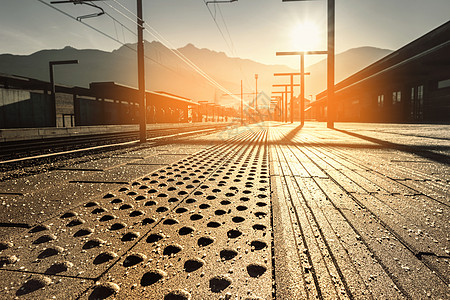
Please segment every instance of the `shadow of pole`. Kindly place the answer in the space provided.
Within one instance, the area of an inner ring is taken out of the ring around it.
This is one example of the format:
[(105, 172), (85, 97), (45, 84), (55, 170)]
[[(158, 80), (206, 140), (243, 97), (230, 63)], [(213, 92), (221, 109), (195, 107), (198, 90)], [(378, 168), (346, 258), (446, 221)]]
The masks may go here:
[(450, 156), (443, 154), (434, 152), (429, 150), (433, 146), (412, 146), (394, 143), (356, 133), (345, 130), (334, 128), (334, 130), (355, 137), (378, 144), (385, 147), (397, 150), (408, 153), (417, 155), (424, 158), (448, 165), (450, 165)]

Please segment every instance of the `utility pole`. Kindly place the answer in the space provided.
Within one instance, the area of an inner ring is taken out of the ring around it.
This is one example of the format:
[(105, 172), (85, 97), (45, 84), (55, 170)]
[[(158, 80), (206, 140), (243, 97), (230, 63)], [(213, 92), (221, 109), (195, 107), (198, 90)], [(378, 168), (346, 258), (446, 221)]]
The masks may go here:
[[(305, 54), (327, 54), (327, 103), (326, 105), (328, 110), (327, 115), (327, 127), (333, 130), (334, 126), (335, 111), (334, 94), (335, 68), (335, 0), (327, 0), (327, 20), (328, 18), (327, 27), (328, 32), (327, 39), (327, 51), (316, 51), (300, 52), (296, 52), (296, 54), (304, 53)], [(282, 2), (308, 1), (310, 0), (282, 0)], [(291, 54), (280, 54), (283, 55), (293, 55)]]
[[(300, 111), (304, 111), (304, 105), (302, 106), (301, 98), (304, 93), (304, 76), (306, 75), (310, 75), (310, 72), (306, 73), (305, 74), (303, 64), (301, 67), (301, 72), (299, 73), (274, 73), (274, 76), (290, 76), (291, 95), (291, 99), (295, 98), (294, 97), (294, 92), (293, 90), (294, 86), (299, 86), (298, 84), (294, 85), (294, 76), (301, 76), (301, 81), (300, 88), (301, 86), (300, 99)], [(301, 124), (304, 125), (304, 115), (300, 113), (300, 116)], [(294, 112), (294, 101), (291, 101), (291, 111)], [(292, 112), (291, 117), (291, 123), (295, 122), (294, 121), (294, 115)]]
[(241, 96), (240, 111), (241, 120), (241, 124), (242, 126), (244, 122), (243, 115), (243, 82), (241, 79)]
[(143, 17), (142, 0), (137, 0), (137, 25), (138, 37), (137, 52), (138, 74), (138, 91), (140, 107), (140, 142), (144, 144), (147, 140), (146, 135), (146, 105), (145, 82), (144, 54), (144, 45), (143, 36), (144, 24)]
[(328, 109), (327, 124), (327, 128), (334, 129), (335, 108), (334, 97), (335, 66), (335, 0), (328, 0), (328, 44), (327, 53), (328, 51), (327, 60), (327, 105)]
[(291, 123), (293, 123), (294, 109), (293, 89), (295, 87), (301, 86), (298, 84), (294, 84), (292, 80), (289, 84), (275, 84), (271, 86), (276, 87), (285, 87), (285, 95), (286, 93), (285, 100), (285, 108), (284, 106), (285, 112), (285, 122), (288, 122), (288, 116), (287, 118), (288, 108), (288, 103), (287, 105), (288, 97), (288, 87), (292, 88), (291, 89), (290, 91), (291, 95), (290, 117)]
[(255, 110), (257, 114), (258, 110), (258, 103), (257, 105), (258, 101), (257, 103), (258, 99), (258, 74), (255, 74), (256, 85), (255, 94)]

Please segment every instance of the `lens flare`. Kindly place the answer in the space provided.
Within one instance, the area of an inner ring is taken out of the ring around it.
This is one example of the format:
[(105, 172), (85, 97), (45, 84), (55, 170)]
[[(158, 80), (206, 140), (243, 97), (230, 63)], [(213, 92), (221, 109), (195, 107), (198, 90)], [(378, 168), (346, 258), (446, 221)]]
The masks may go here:
[(320, 45), (320, 32), (318, 27), (316, 23), (310, 22), (303, 22), (298, 24), (292, 29), (291, 34), (291, 41), (293, 49), (300, 51), (317, 50)]

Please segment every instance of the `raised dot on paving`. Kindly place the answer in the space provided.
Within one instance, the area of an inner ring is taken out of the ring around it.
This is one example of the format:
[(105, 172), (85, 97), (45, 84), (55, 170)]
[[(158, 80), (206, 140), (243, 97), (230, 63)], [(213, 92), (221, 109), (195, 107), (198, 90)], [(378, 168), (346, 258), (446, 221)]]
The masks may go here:
[(84, 223), (85, 223), (85, 221), (81, 219), (73, 219), (75, 220), (71, 220), (68, 224), (65, 225), (68, 227), (72, 227), (80, 225)]
[(98, 206), (98, 203), (96, 202), (90, 201), (92, 202), (88, 202), (83, 206), (85, 207), (89, 207)]
[(213, 222), (209, 222), (207, 225), (207, 227), (216, 228), (221, 226), (221, 224), (217, 222), (211, 221)]
[(172, 291), (170, 292), (164, 296), (164, 300), (190, 300), (191, 298), (191, 296), (187, 291), (183, 290), (175, 290), (177, 291)]
[(89, 299), (105, 299), (109, 297), (118, 293), (119, 293), (120, 289), (119, 285), (116, 284), (111, 282), (105, 282), (107, 283), (102, 283), (95, 286), (91, 294), (90, 293)]
[(118, 255), (113, 252), (104, 252), (100, 254), (94, 259), (93, 263), (96, 265), (104, 263), (113, 259)]
[(177, 224), (180, 222), (174, 219), (167, 219), (163, 221), (163, 224), (166, 225), (172, 225)]
[(213, 243), (215, 241), (211, 238), (207, 237), (202, 237), (198, 239), (197, 244), (202, 247), (204, 247)]
[(151, 234), (147, 237), (146, 242), (149, 243), (154, 243), (164, 238), (164, 235), (160, 234)]
[(119, 207), (120, 210), (124, 210), (132, 208), (133, 207), (129, 204), (124, 204)]
[(267, 268), (261, 265), (254, 264), (250, 264), (252, 265), (247, 266), (247, 271), (250, 276), (254, 278), (260, 277), (263, 273), (264, 274), (267, 269)]
[(113, 223), (115, 224), (111, 225), (110, 230), (115, 231), (113, 230), (118, 230), (123, 228), (127, 226), (126, 225), (125, 223)]
[(264, 218), (267, 214), (268, 213), (260, 212), (256, 212), (255, 215), (257, 217), (260, 219)]
[(48, 230), (50, 229), (48, 225), (38, 225), (29, 230), (30, 233), (35, 233), (43, 231)]
[(219, 209), (220, 210), (216, 210), (215, 213), (217, 215), (222, 215), (226, 214), (226, 211)]
[(193, 272), (199, 269), (203, 266), (205, 262), (203, 260), (196, 258), (197, 259), (193, 259), (187, 260), (184, 264), (184, 270), (187, 272)]
[(219, 275), (221, 276), (216, 276), (210, 279), (209, 286), (212, 292), (217, 293), (219, 293), (227, 288), (232, 282), (230, 278), (226, 275)]
[(189, 211), (187, 209), (183, 207), (180, 207), (176, 209), (175, 212), (178, 213), (183, 213)]
[(91, 213), (94, 214), (98, 214), (102, 213), (106, 211), (105, 209), (99, 207), (99, 208), (94, 209)]
[(157, 282), (163, 278), (167, 276), (167, 273), (161, 270), (154, 270), (152, 271), (146, 272), (142, 277), (140, 282), (142, 286), (149, 286)]
[(74, 235), (74, 237), (80, 237), (88, 235), (93, 233), (93, 229), (87, 228), (83, 229), (81, 229), (77, 231)]
[(152, 218), (144, 218), (142, 221), (142, 225), (147, 225), (152, 224), (156, 222), (156, 220)]
[(160, 213), (168, 211), (168, 208), (166, 207), (158, 207), (156, 210), (156, 212)]
[(32, 275), (32, 277), (25, 282), (16, 292), (16, 296), (21, 296), (26, 295), (43, 288), (51, 284), (52, 280), (48, 277), (40, 275)]
[(134, 266), (135, 265), (142, 262), (147, 259), (146, 255), (145, 255), (141, 253), (135, 253), (126, 257), (123, 263), (123, 266), (126, 267)]
[(149, 200), (151, 201), (148, 201), (143, 205), (148, 206), (153, 206), (157, 204), (157, 202), (153, 200)]
[(144, 214), (144, 212), (139, 210), (135, 210), (137, 211), (133, 211), (130, 213), (130, 217), (135, 217), (140, 216)]
[(220, 251), (220, 256), (222, 260), (229, 260), (234, 258), (238, 253), (236, 251), (229, 249), (225, 249)]
[(230, 238), (236, 238), (242, 235), (242, 232), (238, 230), (230, 230), (227, 232), (227, 236)]
[(176, 254), (182, 250), (182, 247), (179, 245), (170, 245), (166, 247), (165, 247), (163, 251), (163, 254), (169, 256), (175, 255)]
[(6, 250), (7, 249), (13, 247), (13, 243), (11, 242), (0, 242), (0, 251)]
[(109, 203), (116, 204), (121, 203), (124, 201), (121, 199), (117, 198), (110, 201), (112, 202)]
[(95, 238), (94, 238), (85, 243), (82, 248), (85, 249), (85, 250), (94, 248), (99, 247), (107, 242), (101, 239)]
[(234, 217), (233, 216), (232, 221), (236, 223), (240, 223), (246, 220), (242, 217), (236, 216), (238, 217)]
[(48, 242), (52, 240), (55, 240), (56, 238), (56, 236), (51, 234), (47, 235), (44, 235), (40, 237), (33, 242), (33, 244), (40, 244)]
[(5, 256), (0, 256), (0, 267), (13, 264), (18, 261), (18, 258), (14, 255), (3, 255)]
[(52, 264), (45, 272), (45, 274), (52, 275), (54, 275), (65, 272), (70, 268), (73, 267), (73, 263), (69, 262), (70, 261), (66, 261), (64, 262)]
[(45, 259), (45, 258), (57, 255), (63, 252), (65, 250), (61, 247), (57, 246), (52, 246), (54, 247), (50, 247), (43, 250), (38, 256), (39, 259)]
[(102, 222), (108, 221), (116, 218), (115, 216), (111, 215), (106, 215), (102, 216), (99, 220)]
[(63, 219), (73, 217), (77, 215), (76, 213), (72, 212), (67, 212), (63, 214), (63, 216), (62, 214), (60, 218)]
[(192, 221), (196, 221), (202, 219), (203, 217), (202, 215), (198, 214), (194, 214), (190, 216), (190, 218)]
[(252, 241), (251, 244), (252, 250), (261, 250), (268, 246), (267, 245), (265, 242), (256, 240), (254, 241)]
[(134, 240), (139, 237), (140, 234), (137, 232), (129, 232), (125, 234), (124, 234), (121, 239), (121, 241), (126, 242)]

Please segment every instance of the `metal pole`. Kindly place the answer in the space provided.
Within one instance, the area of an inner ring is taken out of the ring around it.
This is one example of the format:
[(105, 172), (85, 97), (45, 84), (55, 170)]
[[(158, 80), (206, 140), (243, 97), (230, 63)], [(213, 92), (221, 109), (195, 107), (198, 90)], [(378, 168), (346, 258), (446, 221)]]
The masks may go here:
[(293, 102), (294, 96), (294, 75), (292, 75), (290, 76), (291, 82), (291, 116), (290, 120), (291, 118), (291, 123), (295, 122), (294, 121), (294, 100)]
[(327, 106), (328, 110), (327, 123), (327, 128), (333, 129), (334, 127), (335, 109), (334, 96), (335, 58), (335, 0), (328, 0), (328, 46), (327, 53), (328, 51), (327, 68)]
[(258, 78), (258, 74), (255, 74), (256, 85), (255, 100), (255, 110), (257, 114), (258, 108), (257, 100), (258, 94), (258, 84), (257, 86)]
[(303, 54), (301, 55), (300, 56), (301, 59), (300, 64), (301, 81), (300, 86), (301, 84), (300, 91), (300, 112), (301, 126), (303, 126), (305, 122), (304, 105), (304, 89), (305, 85), (304, 66), (304, 54)]
[(143, 143), (147, 141), (146, 134), (146, 105), (145, 82), (144, 55), (144, 49), (143, 32), (144, 26), (142, 7), (142, 0), (137, 0), (137, 20), (138, 42), (137, 46), (138, 72), (138, 82), (140, 110), (140, 142)]
[(241, 120), (241, 124), (242, 126), (244, 121), (243, 118), (243, 82), (241, 79), (241, 101), (240, 110)]
[(53, 64), (51, 63), (49, 63), (50, 78), (51, 86), (51, 117), (52, 122), (51, 126), (56, 127), (57, 123), (56, 122), (56, 95), (54, 78), (53, 69)]
[(285, 89), (285, 94), (284, 92), (285, 98), (285, 123), (289, 122), (288, 121), (288, 87), (286, 84)]

